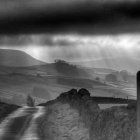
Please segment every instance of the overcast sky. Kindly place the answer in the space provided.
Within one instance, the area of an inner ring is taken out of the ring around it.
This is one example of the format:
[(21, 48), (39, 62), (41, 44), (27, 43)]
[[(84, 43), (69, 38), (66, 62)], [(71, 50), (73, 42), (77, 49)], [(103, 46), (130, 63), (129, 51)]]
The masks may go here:
[(125, 58), (140, 59), (140, 7), (139, 0), (116, 0), (112, 2), (112, 0), (93, 0), (39, 0), (41, 1), (35, 0), (0, 0), (0, 48), (16, 49), (24, 51), (34, 57), (38, 59), (42, 60), (46, 62), (52, 62), (56, 59), (62, 59), (68, 61), (80, 61), (101, 59), (110, 58), (118, 58), (122, 57)]
[(65, 7), (69, 8), (69, 6), (74, 6), (76, 4), (80, 5), (85, 4), (91, 4), (88, 6), (92, 5), (94, 8), (94, 5), (108, 3), (113, 3), (130, 2), (134, 3), (139, 0), (107, 0), (0, 0), (0, 16), (4, 16), (9, 15), (16, 16), (22, 14), (27, 14), (41, 10), (52, 11), (54, 11), (58, 9), (60, 10), (61, 8), (65, 9)]
[(140, 7), (139, 0), (0, 0), (0, 34), (7, 34), (11, 33), (18, 34), (30, 33), (28, 34), (37, 33), (46, 33), (61, 34), (65, 33), (65, 34), (69, 33), (88, 34), (99, 34), (114, 33), (114, 34), (118, 33), (139, 32), (140, 28)]
[(43, 34), (41, 35), (29, 35), (7, 36), (1, 36), (0, 39), (0, 48), (16, 49), (24, 51), (34, 57), (41, 60), (48, 62), (52, 62), (56, 59), (61, 59), (69, 61), (78, 61), (93, 60), (105, 58), (130, 57), (134, 59), (139, 59), (140, 61), (140, 34), (131, 34), (109, 35), (90, 35), (68, 34), (65, 35), (63, 34), (51, 35)]

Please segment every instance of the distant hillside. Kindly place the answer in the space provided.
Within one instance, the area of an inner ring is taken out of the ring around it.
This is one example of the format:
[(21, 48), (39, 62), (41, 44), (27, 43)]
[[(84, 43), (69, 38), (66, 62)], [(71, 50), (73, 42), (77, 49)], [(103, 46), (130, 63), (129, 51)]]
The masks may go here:
[(41, 65), (37, 65), (33, 66), (23, 67), (14, 69), (15, 72), (18, 73), (26, 74), (37, 75), (37, 74), (42, 75), (59, 76), (73, 77), (86, 78), (91, 78), (91, 74), (89, 72), (82, 68), (75, 66), (77, 65), (72, 65), (69, 63), (65, 61), (61, 60), (60, 61), (53, 63), (49, 63)]
[(22, 67), (29, 66), (38, 65), (45, 64), (45, 63), (38, 60), (34, 58), (26, 53), (22, 51), (16, 50), (4, 49), (0, 49), (0, 65), (4, 66), (17, 67)]
[(106, 72), (108, 68), (109, 72), (110, 70), (110, 69), (118, 71), (122, 70), (126, 70), (130, 72), (135, 74), (139, 69), (140, 71), (140, 59), (137, 59), (129, 57), (122, 57), (120, 58), (105, 58), (96, 60), (86, 61), (72, 62), (74, 63), (72, 64), (79, 65), (92, 68), (103, 68)]

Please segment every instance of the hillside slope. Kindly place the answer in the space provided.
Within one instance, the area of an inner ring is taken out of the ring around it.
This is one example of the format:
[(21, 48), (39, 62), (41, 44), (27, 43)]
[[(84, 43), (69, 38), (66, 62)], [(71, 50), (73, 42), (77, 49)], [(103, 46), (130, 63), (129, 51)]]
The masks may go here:
[(26, 53), (22, 51), (16, 50), (4, 49), (0, 49), (0, 65), (5, 66), (18, 67), (29, 66), (38, 65), (45, 64), (45, 63), (38, 60), (32, 57)]
[(86, 61), (73, 62), (73, 64), (79, 65), (87, 67), (99, 68), (103, 68), (105, 72), (106, 70), (107, 69), (113, 69), (117, 71), (124, 70), (126, 70), (135, 74), (136, 74), (136, 73), (140, 68), (139, 63), (140, 65), (140, 59), (130, 58), (132, 57), (127, 57), (123, 56), (125, 57), (115, 58), (105, 58), (96, 60)]
[(21, 73), (25, 73), (33, 75), (39, 73), (37, 74), (43, 75), (58, 76), (73, 77), (78, 77), (83, 78), (81, 77), (91, 78), (91, 74), (87, 71), (86, 71), (82, 68), (75, 66), (77, 65), (72, 65), (67, 62), (63, 61), (62, 62), (60, 61), (61, 62), (49, 63), (41, 65), (30, 66), (28, 67), (23, 67), (15, 69), (15, 72)]
[(9, 104), (1, 102), (0, 103), (0, 122), (1, 124), (2, 120), (14, 111), (20, 107), (20, 106), (15, 105), (13, 104)]

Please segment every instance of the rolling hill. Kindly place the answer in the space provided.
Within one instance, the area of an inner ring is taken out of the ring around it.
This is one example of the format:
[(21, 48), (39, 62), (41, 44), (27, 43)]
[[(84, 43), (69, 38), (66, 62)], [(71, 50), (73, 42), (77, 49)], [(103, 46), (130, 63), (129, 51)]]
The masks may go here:
[(41, 61), (34, 58), (28, 54), (24, 52), (19, 50), (5, 49), (0, 49), (0, 74), (18, 73), (23, 74), (35, 75), (38, 73), (42, 75), (42, 74), (46, 75), (64, 76), (62, 75), (73, 77), (77, 76), (82, 77), (90, 77), (90, 75), (81, 68), (77, 68), (76, 66), (70, 65), (67, 63), (46, 63)]
[[(104, 78), (105, 74), (107, 74), (115, 71), (111, 69), (90, 68), (82, 67), (63, 61), (59, 61), (54, 63), (45, 63), (40, 61), (21, 51), (15, 50), (5, 50), (1, 49), (0, 52), (0, 98), (7, 98), (13, 101), (13, 99), (19, 95), (19, 96), (23, 96), (23, 98), (29, 94), (30, 94), (36, 98), (37, 103), (42, 101), (43, 99), (48, 100), (56, 98), (59, 94), (65, 91), (69, 90), (73, 88), (79, 89), (80, 88), (86, 88), (91, 92), (93, 96), (110, 97), (121, 97), (126, 98), (128, 95), (131, 98), (132, 95), (129, 95), (127, 91), (122, 89), (116, 87), (109, 85), (105, 82), (101, 80), (102, 79)], [(96, 76), (100, 78), (100, 80), (96, 80)]]
[(45, 62), (40, 61), (34, 58), (26, 53), (22, 51), (16, 50), (4, 49), (0, 49), (0, 65), (2, 66), (17, 67), (23, 67), (27, 66), (40, 65), (45, 64)]

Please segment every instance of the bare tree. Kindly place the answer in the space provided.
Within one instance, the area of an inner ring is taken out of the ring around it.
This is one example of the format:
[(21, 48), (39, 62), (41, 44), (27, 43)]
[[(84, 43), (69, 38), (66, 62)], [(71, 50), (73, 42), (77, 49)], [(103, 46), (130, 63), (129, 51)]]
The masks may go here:
[(27, 97), (27, 103), (26, 101), (27, 105), (27, 106), (34, 107), (35, 105), (35, 101), (29, 94)]

